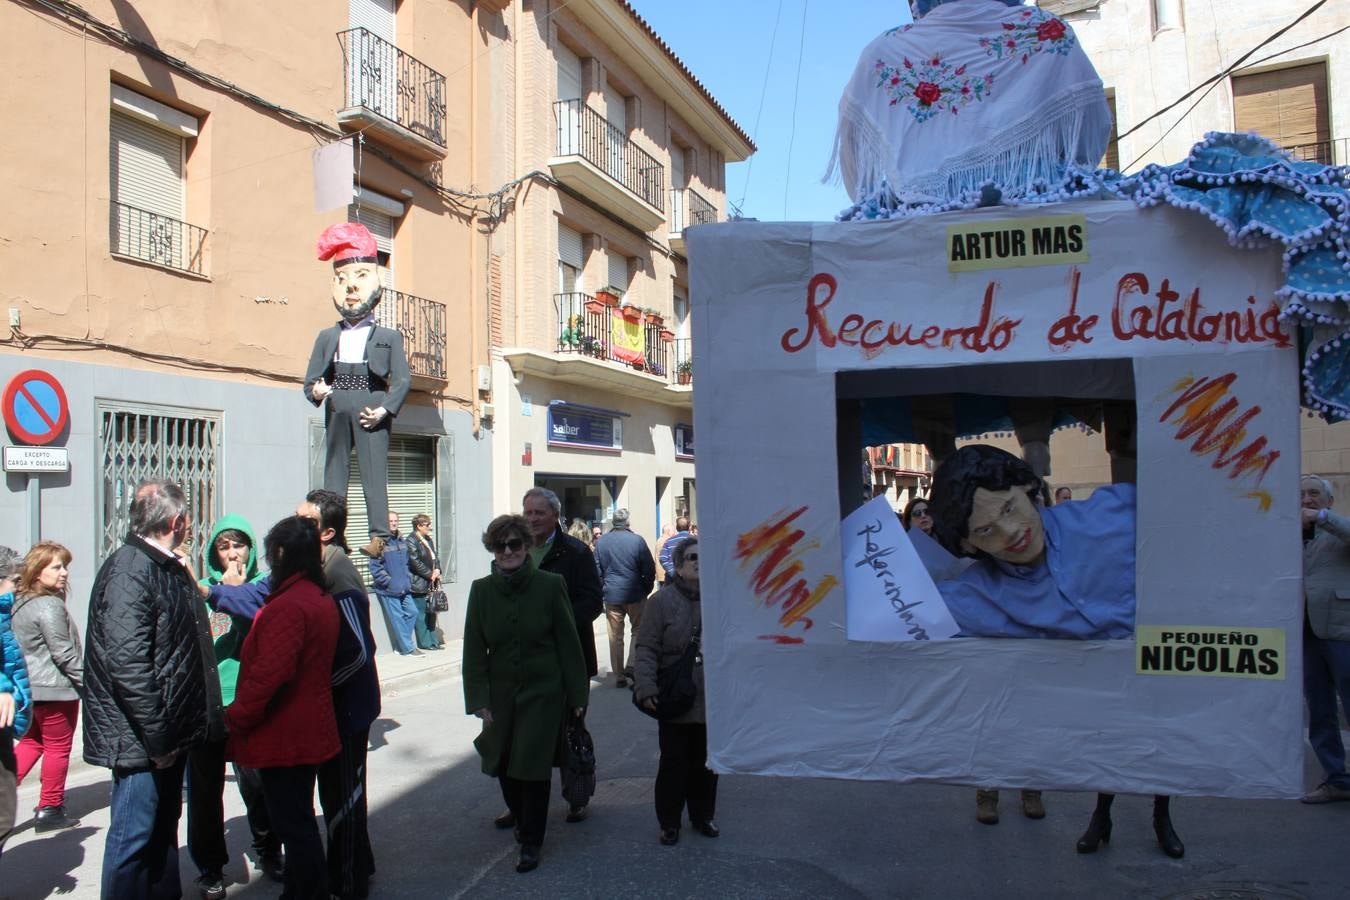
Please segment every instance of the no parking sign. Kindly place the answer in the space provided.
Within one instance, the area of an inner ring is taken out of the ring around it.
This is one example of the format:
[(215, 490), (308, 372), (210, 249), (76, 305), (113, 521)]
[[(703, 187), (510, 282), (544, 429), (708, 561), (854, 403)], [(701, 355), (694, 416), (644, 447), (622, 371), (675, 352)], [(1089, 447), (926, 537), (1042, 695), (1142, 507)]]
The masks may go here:
[(31, 445), (44, 445), (52, 442), (63, 432), (69, 420), (69, 407), (66, 395), (59, 381), (49, 373), (33, 369), (17, 373), (7, 385), (0, 406), (6, 426), (17, 441)]

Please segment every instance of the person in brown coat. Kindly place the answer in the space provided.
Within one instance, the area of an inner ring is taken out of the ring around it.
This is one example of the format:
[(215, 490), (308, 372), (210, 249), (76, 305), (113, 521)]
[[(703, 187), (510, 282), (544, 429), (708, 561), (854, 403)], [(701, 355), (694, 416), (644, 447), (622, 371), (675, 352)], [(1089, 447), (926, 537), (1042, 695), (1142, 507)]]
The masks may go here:
[[(693, 828), (711, 839), (720, 833), (714, 822), (718, 776), (706, 767), (707, 736), (702, 659), (701, 654), (695, 658), (694, 681), (697, 693), (693, 705), (685, 714), (658, 722), (660, 757), (655, 786), (655, 803), (662, 845), (678, 843), (683, 810), (687, 806)], [(698, 539), (690, 537), (673, 550), (674, 576), (665, 586), (646, 601), (646, 607), (638, 633), (635, 672), (635, 699), (653, 712), (657, 709), (657, 671), (680, 660), (692, 640), (701, 638), (701, 610)]]

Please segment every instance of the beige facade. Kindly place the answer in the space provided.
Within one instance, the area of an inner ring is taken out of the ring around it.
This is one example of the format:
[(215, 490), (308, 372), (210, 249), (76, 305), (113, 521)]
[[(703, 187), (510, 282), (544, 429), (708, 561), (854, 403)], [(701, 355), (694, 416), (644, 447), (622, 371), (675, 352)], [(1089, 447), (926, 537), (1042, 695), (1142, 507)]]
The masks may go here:
[[(576, 0), (568, 4), (512, 4), (503, 12), (513, 42), (513, 92), (502, 92), (499, 109), (515, 171), (545, 174), (518, 196), (513, 214), (491, 237), (490, 267), (501, 275), (493, 317), (494, 506), (517, 510), (524, 491), (538, 483), (554, 489), (564, 501), (564, 516), (604, 524), (620, 506), (630, 509), (635, 530), (654, 541), (661, 525), (683, 512), (697, 516), (692, 421), (694, 349), (689, 341), (687, 269), (683, 239), (686, 228), (725, 217), (724, 165), (753, 153), (751, 141), (629, 5), (621, 0)], [(602, 294), (611, 286), (621, 306), (606, 306)]]
[[(0, 381), (30, 366), (55, 372), (70, 395), (69, 476), (42, 476), (42, 517), (27, 530), (23, 476), (11, 476), (0, 502), (8, 522), (0, 542), (21, 548), (39, 532), (76, 550), (74, 597), (86, 596), (89, 579), (125, 526), (127, 480), (161, 473), (192, 482), (199, 542), (215, 515), (244, 513), (262, 532), (315, 483), (323, 436), (320, 413), (302, 399), (299, 387), (316, 333), (337, 319), (329, 296), (330, 266), (315, 259), (315, 239), (324, 227), (355, 215), (378, 223), (390, 283), (379, 318), (403, 331), (414, 375), (414, 392), (395, 423), (400, 463), (420, 482), (394, 499), (433, 516), (449, 572), (460, 553), (474, 552), (472, 574), (480, 570), (476, 536), (492, 505), (480, 474), (490, 465), (490, 436), (478, 428), (478, 371), (489, 362), (487, 322), (486, 265), (478, 223), (490, 205), (471, 188), (494, 177), (491, 67), (497, 62), (490, 10), (483, 3), (401, 0), (310, 0), (281, 4), (87, 1), (79, 5), (0, 4), (0, 25), (13, 42), (7, 106), (16, 123), (0, 152), (6, 227), (0, 251), (6, 273), (4, 304), (19, 326), (0, 352)], [(352, 153), (350, 178), (357, 199), (316, 211), (314, 151), (344, 137)], [(457, 600), (468, 585), (456, 577), (450, 587)]]
[[(1329, 2), (1267, 45), (1262, 43), (1298, 18), (1306, 7), (1241, 0), (1217, 4), (1167, 0), (1041, 0), (1040, 5), (1067, 18), (1101, 76), (1116, 111), (1119, 166), (1134, 171), (1146, 163), (1171, 163), (1182, 159), (1207, 131), (1258, 130), (1302, 158), (1343, 165), (1350, 164), (1350, 18), (1350, 4)], [(1305, 414), (1302, 421), (1302, 470), (1328, 476), (1343, 498), (1350, 492), (1350, 423), (1329, 425)], [(1108, 465), (1099, 438), (1066, 429), (1052, 438), (1053, 483), (1086, 488), (1109, 481)], [(1225, 71), (1210, 91), (1203, 90), (1127, 135), (1137, 124)]]

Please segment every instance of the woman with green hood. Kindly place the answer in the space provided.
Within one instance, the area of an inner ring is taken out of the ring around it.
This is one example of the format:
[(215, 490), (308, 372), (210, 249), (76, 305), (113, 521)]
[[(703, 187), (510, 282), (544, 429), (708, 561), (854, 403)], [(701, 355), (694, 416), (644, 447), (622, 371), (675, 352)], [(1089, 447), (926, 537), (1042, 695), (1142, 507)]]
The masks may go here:
[[(225, 897), (223, 870), (229, 858), (224, 836), (225, 740), (196, 746), (188, 756), (188, 850), (200, 873), (197, 883), (203, 897), (212, 900)], [(243, 516), (227, 515), (216, 522), (205, 555), (206, 576), (198, 582), (203, 588), (222, 583), (258, 582), (266, 577), (258, 567), (257, 541), (252, 527)], [(258, 867), (273, 880), (282, 880), (281, 842), (272, 830), (257, 770), (234, 765), (234, 771), (247, 816)], [(212, 610), (210, 616), (223, 704), (227, 708), (234, 700), (242, 648), (252, 620)]]

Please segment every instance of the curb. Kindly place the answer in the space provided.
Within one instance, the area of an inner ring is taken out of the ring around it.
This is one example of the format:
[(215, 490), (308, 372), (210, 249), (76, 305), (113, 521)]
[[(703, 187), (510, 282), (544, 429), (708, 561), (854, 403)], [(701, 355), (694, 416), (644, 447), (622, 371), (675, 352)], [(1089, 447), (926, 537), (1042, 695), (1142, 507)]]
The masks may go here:
[(461, 660), (452, 661), (428, 667), (411, 672), (383, 677), (380, 682), (381, 696), (386, 697), (396, 696), (401, 692), (426, 685), (446, 678), (459, 677), (461, 669)]

